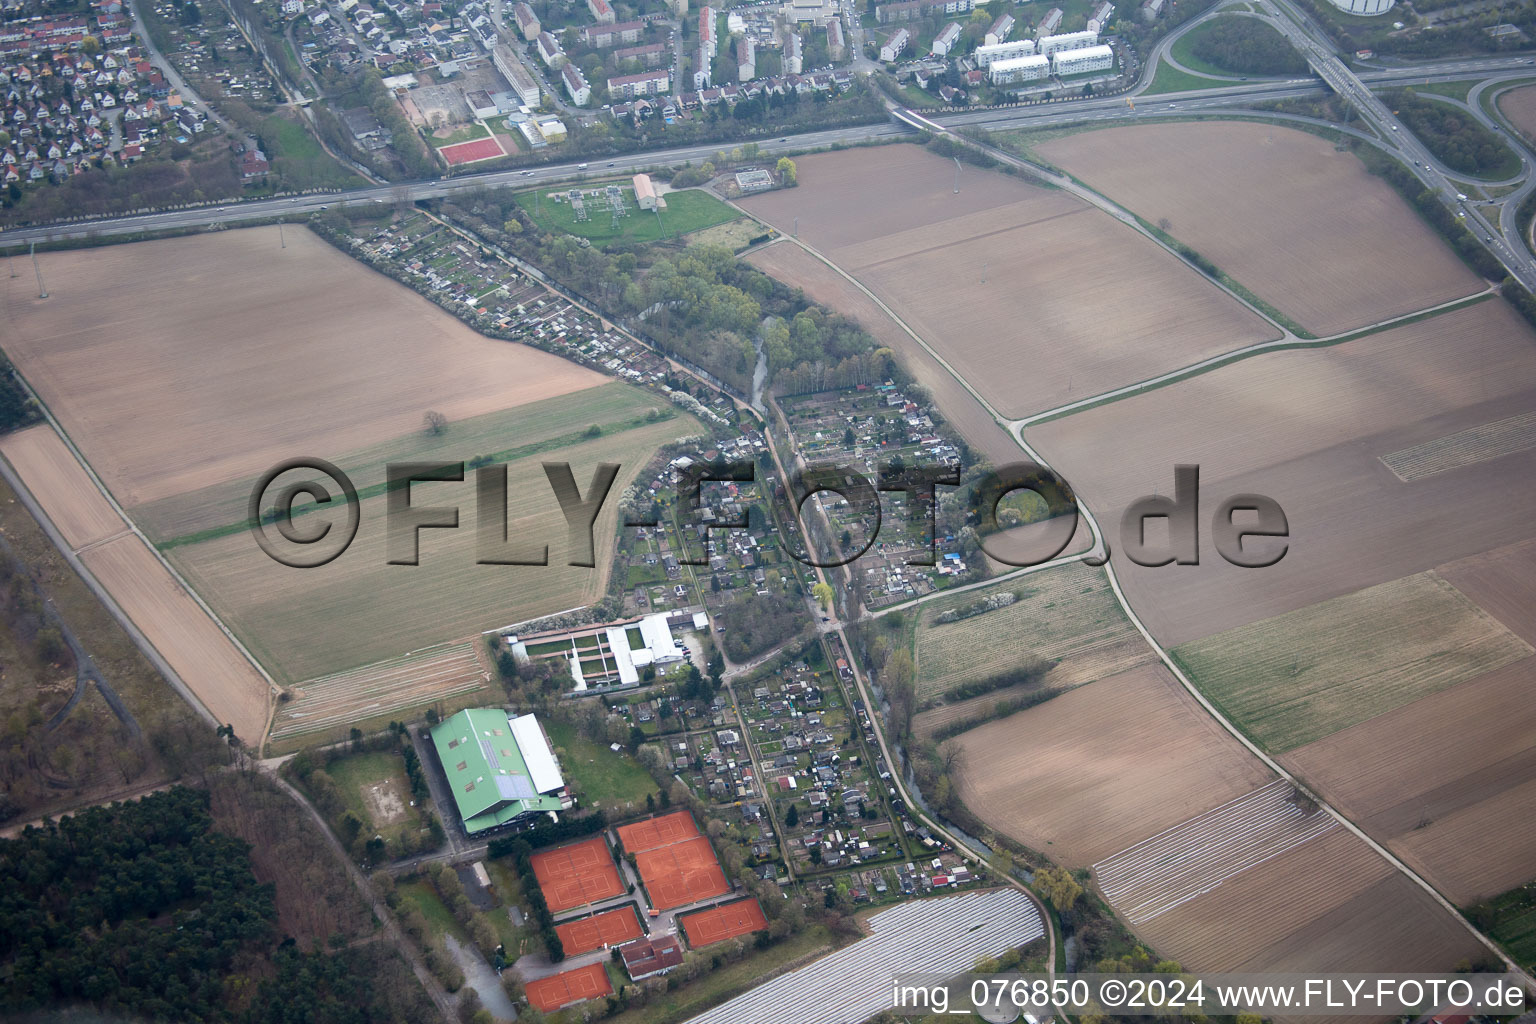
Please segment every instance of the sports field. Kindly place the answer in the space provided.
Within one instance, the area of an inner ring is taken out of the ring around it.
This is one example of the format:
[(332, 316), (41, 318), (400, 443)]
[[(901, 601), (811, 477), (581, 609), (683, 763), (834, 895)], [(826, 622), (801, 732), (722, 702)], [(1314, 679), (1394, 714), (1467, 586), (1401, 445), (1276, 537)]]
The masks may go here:
[(1529, 657), (1534, 649), (1433, 572), (1426, 572), (1366, 589), (1178, 647), (1173, 652), (1198, 687), (1253, 738), (1275, 752), (1291, 750), (1464, 681)]
[(568, 190), (557, 192), (563, 200), (556, 200), (548, 190), (520, 193), (515, 200), (526, 214), (547, 231), (568, 233), (600, 243), (619, 241), (634, 243), (670, 238), (740, 219), (740, 213), (703, 190), (691, 189), (664, 193), (666, 209), (653, 211), (641, 210), (637, 207), (630, 178), (618, 180), (626, 212), (616, 222), (602, 193), (604, 185), (588, 183), (581, 184), (583, 192), (599, 191), (598, 195), (585, 195), (583, 205), (590, 219), (578, 220), (571, 203), (564, 198)]
[(685, 810), (619, 827), (618, 832), (624, 851), (633, 855), (652, 905), (655, 909), (664, 910), (727, 893), (730, 887), (708, 840), (700, 835), (691, 814)]
[(1331, 142), (1306, 132), (1257, 122), (1199, 122), (1128, 126), (1082, 132), (1041, 144), (1038, 153), (1196, 250), (1259, 297), (1317, 335), (1329, 335), (1470, 294), (1486, 287), (1385, 182), (1370, 175), (1353, 153), (1336, 151)]
[(551, 1013), (564, 1007), (587, 1000), (613, 994), (612, 986), (603, 963), (596, 963), (573, 970), (559, 973), (528, 982), (524, 990), (530, 1003), (544, 1013)]
[(956, 787), (965, 804), (989, 826), (1072, 867), (1085, 866), (1272, 781), (1273, 775), (1209, 717), (1160, 664), (1153, 663), (1095, 681), (1031, 708), (960, 734), (954, 741), (963, 749)]
[(680, 918), (690, 946), (696, 949), (767, 928), (767, 922), (760, 905), (754, 898), (725, 904)]
[(605, 839), (600, 835), (584, 841), (535, 853), (530, 860), (549, 909), (555, 913), (621, 895), (625, 890)]
[(450, 165), (462, 165), (500, 157), (506, 154), (496, 136), (492, 136), (440, 147), (438, 151)]
[(799, 160), (799, 187), (745, 198), (739, 205), (789, 235), (798, 221), (799, 237), (871, 289), (1005, 416), (1021, 416), (1135, 381), (1277, 335), (1273, 329), (1159, 246), (1067, 193), (1039, 188), (1012, 177), (972, 168), (961, 171), (959, 195), (954, 193), (955, 164), (920, 148), (898, 145), (812, 155)]
[(600, 948), (617, 946), (643, 937), (644, 933), (632, 905), (627, 905), (617, 909), (557, 925), (556, 931), (566, 956), (574, 956)]

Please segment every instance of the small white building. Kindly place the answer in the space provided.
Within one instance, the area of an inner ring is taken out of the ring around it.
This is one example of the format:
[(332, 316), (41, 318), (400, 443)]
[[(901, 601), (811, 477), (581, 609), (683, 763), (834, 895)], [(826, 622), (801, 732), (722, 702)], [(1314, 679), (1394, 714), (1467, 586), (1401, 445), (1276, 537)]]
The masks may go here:
[(631, 179), (639, 210), (655, 210), (658, 205), (658, 197), (649, 175), (645, 174), (637, 174)]
[(787, 74), (800, 74), (803, 69), (803, 46), (801, 37), (798, 33), (792, 32), (786, 35), (783, 50), (783, 71)]
[(557, 69), (564, 65), (566, 58), (558, 41), (549, 32), (545, 31), (539, 33), (536, 37), (536, 48), (542, 62), (547, 66), (553, 69)]
[(950, 52), (959, 42), (961, 35), (961, 26), (957, 23), (950, 23), (932, 40), (931, 49), (934, 54), (941, 56), (948, 56)]
[(755, 76), (755, 42), (752, 36), (744, 35), (737, 40), (735, 51), (738, 68), (738, 82), (746, 82), (752, 80)]
[(901, 28), (891, 35), (880, 51), (880, 60), (887, 62), (893, 62), (907, 49), (910, 43), (910, 34), (907, 29)]
[(993, 21), (983, 39), (984, 45), (994, 45), (1006, 41), (1014, 28), (1015, 20), (1011, 14), (1003, 14)]
[(991, 82), (995, 85), (1005, 85), (1046, 78), (1050, 72), (1050, 59), (1041, 55), (1028, 55), (995, 61), (990, 64), (988, 71)]
[(1064, 12), (1058, 8), (1051, 8), (1043, 17), (1037, 26), (1036, 35), (1042, 37), (1052, 34), (1060, 27)]
[(542, 31), (541, 25), (536, 15), (529, 4), (525, 2), (519, 2), (513, 8), (513, 17), (518, 30), (526, 41), (533, 41)]
[(1104, 44), (1085, 48), (1058, 52), (1054, 57), (1054, 70), (1057, 75), (1065, 76), (1105, 70), (1114, 67), (1114, 55), (1112, 47)]
[(560, 71), (568, 94), (573, 104), (577, 106), (585, 106), (590, 100), (591, 95), (589, 85), (578, 68), (572, 64), (566, 64)]
[(1113, 3), (1108, 0), (1102, 0), (1095, 7), (1088, 20), (1086, 26), (1087, 30), (1102, 33), (1108, 28), (1114, 16), (1115, 8)]

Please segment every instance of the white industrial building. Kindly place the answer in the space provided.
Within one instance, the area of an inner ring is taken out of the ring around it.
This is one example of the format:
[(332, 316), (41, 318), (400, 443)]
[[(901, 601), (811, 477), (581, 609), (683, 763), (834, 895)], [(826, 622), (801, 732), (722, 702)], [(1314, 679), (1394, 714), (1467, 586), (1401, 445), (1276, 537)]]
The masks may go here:
[(1036, 46), (1035, 41), (1026, 39), (1012, 42), (1005, 42), (981, 46), (976, 49), (975, 56), (978, 68), (987, 70), (993, 61), (1008, 60), (1035, 54)]
[(1394, 7), (1396, 0), (1329, 0), (1333, 5), (1341, 10), (1352, 14), (1364, 16), (1372, 16), (1386, 13)]
[(1098, 45), (1098, 34), (1092, 30), (1054, 35), (1048, 35), (1040, 38), (1037, 52), (1048, 57), (1062, 51), (1081, 49)]
[(988, 69), (991, 82), (995, 85), (1004, 85), (1046, 78), (1050, 72), (1050, 59), (1040, 55), (1027, 55), (1018, 57), (992, 61)]
[(891, 35), (880, 51), (880, 60), (887, 62), (893, 62), (906, 50), (910, 42), (910, 34), (907, 29), (901, 28)]
[(1057, 52), (1054, 57), (1054, 70), (1057, 75), (1066, 76), (1110, 69), (1114, 64), (1114, 50), (1106, 44), (1084, 48)]
[(938, 56), (947, 56), (960, 40), (961, 34), (961, 26), (957, 23), (950, 23), (932, 40), (931, 51)]
[(493, 63), (517, 95), (521, 103), (530, 107), (538, 107), (540, 100), (540, 90), (536, 79), (524, 66), (515, 53), (504, 44), (497, 43), (492, 50)]

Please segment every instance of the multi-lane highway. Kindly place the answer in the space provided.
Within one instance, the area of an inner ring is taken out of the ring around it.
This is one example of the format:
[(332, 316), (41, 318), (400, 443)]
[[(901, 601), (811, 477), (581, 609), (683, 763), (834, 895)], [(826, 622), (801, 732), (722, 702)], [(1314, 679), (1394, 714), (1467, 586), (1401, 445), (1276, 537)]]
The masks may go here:
[[(363, 187), (335, 193), (319, 193), (15, 229), (0, 234), (0, 249), (37, 242), (238, 224), (313, 213), (337, 204), (379, 204), (437, 198), (482, 187), (543, 185), (597, 175), (630, 172), (707, 160), (720, 148), (716, 143), (576, 162), (460, 175), (448, 178)], [(1366, 84), (1378, 87), (1440, 79), (1478, 77), (1505, 79), (1524, 73), (1536, 74), (1524, 57), (1481, 58), (1369, 70), (1357, 77), (1323, 44), (1288, 0), (1260, 0), (1267, 16), (1301, 50), (1330, 86), (1351, 101), (1388, 150), (1396, 150), (1426, 184), (1454, 203), (1463, 188), (1370, 92)], [(1192, 92), (1163, 94), (1132, 107), (1121, 96), (947, 113), (934, 118), (946, 127), (974, 126), (994, 130), (1147, 117), (1196, 117), (1264, 101), (1322, 95), (1324, 86), (1317, 78), (1234, 82)], [(1536, 292), (1536, 261), (1516, 235), (1513, 210), (1536, 183), (1536, 175), (1527, 175), (1517, 193), (1506, 198), (1499, 228), (1489, 224), (1481, 209), (1469, 207), (1466, 215), (1480, 231), (1478, 235), (1517, 279)], [(881, 123), (790, 135), (759, 142), (765, 156), (887, 139), (916, 132), (905, 124)], [(1533, 157), (1516, 143), (1529, 171)], [(1149, 63), (1145, 77), (1149, 83), (1156, 66)]]

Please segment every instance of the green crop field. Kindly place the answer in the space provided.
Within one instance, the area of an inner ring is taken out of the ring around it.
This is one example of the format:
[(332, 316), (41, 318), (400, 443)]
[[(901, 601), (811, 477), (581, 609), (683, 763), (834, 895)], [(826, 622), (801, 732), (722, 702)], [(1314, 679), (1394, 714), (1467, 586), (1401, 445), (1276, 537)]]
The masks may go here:
[[(477, 499), (472, 470), (463, 482), (438, 482), (412, 487), (413, 503), (460, 507), (458, 528), (420, 531), (418, 565), (391, 564), (386, 542), (386, 498), (381, 494), (367, 497), (362, 476), (354, 477), (363, 496), (358, 534), (344, 554), (322, 567), (299, 571), (275, 563), (255, 544), (244, 526), (167, 549), (167, 556), (277, 680), (297, 683), (593, 602), (604, 592), (617, 519), (617, 498), (659, 446), (698, 433), (699, 425), (688, 416), (675, 415), (667, 419), (619, 427), (593, 437), (579, 436), (507, 462), (509, 530), (526, 541), (548, 544), (548, 565), (479, 564), (477, 550)], [(598, 569), (569, 565), (566, 524), (541, 464), (547, 460), (569, 462), (584, 492), (598, 462), (616, 462), (622, 467), (593, 530)], [(591, 422), (595, 412), (577, 396), (566, 399), (575, 423)], [(473, 447), (451, 449), (451, 459), (474, 453)], [(527, 439), (513, 432), (501, 438), (500, 444)]]
[[(578, 222), (570, 202), (553, 200), (547, 191), (521, 193), (516, 198), (518, 205), (544, 230), (575, 235), (600, 243), (619, 242), (638, 243), (670, 238), (738, 219), (741, 214), (703, 191), (692, 189), (664, 194), (667, 209), (659, 212), (641, 211), (636, 207), (634, 194), (627, 179), (621, 183), (627, 214), (614, 223), (606, 202), (601, 195), (583, 197), (590, 220)], [(603, 186), (583, 183), (583, 191)]]
[[(563, 396), (540, 400), (448, 424), (439, 435), (419, 430), (331, 460), (350, 476), (364, 499), (383, 493), (388, 464), (404, 462), (447, 462), (485, 460), (498, 463), (530, 458), (596, 437), (618, 434), (657, 418), (676, 419), (676, 409), (657, 396), (617, 381)], [(132, 518), (162, 548), (197, 543), (246, 529), (247, 506), (255, 478), (232, 480), (136, 507)], [(601, 435), (589, 434), (594, 425)]]
[(1274, 752), (1285, 752), (1530, 655), (1533, 649), (1433, 572), (1426, 572), (1392, 581), (1180, 646), (1173, 652), (1203, 692), (1254, 738)]
[[(923, 606), (915, 640), (919, 698), (934, 697), (963, 683), (992, 676), (1036, 659), (1058, 660), (1136, 638), (1136, 631), (1119, 607), (1102, 569), (1078, 563), (1037, 572), (994, 586), (961, 593)], [(1012, 593), (1017, 599), (1012, 604), (946, 623), (935, 621), (947, 611), (968, 607), (991, 596)]]

